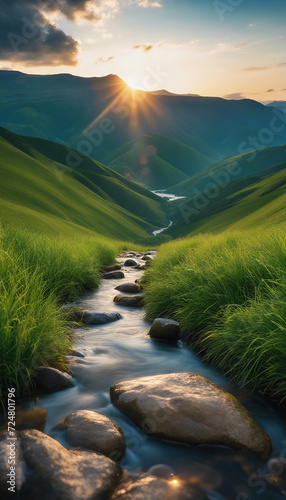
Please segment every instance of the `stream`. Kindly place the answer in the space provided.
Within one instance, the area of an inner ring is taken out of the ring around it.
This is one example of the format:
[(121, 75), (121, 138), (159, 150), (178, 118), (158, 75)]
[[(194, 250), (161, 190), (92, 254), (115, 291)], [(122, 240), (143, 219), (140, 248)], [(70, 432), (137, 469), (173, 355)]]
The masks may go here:
[[(99, 312), (120, 312), (123, 318), (114, 323), (77, 330), (74, 348), (85, 354), (85, 358), (71, 357), (71, 368), (76, 380), (76, 386), (70, 389), (43, 396), (29, 403), (29, 407), (45, 407), (48, 412), (45, 432), (70, 448), (64, 437), (63, 431), (57, 429), (55, 425), (73, 411), (84, 409), (93, 410), (107, 416), (121, 427), (125, 436), (127, 447), (126, 453), (120, 463), (123, 468), (133, 473), (146, 472), (151, 467), (157, 464), (166, 464), (173, 468), (175, 474), (183, 481), (186, 476), (203, 488), (210, 500), (278, 500), (286, 497), (264, 480), (254, 480), (253, 472), (258, 474), (268, 466), (250, 453), (241, 453), (222, 446), (208, 446), (186, 447), (156, 440), (147, 436), (116, 408), (110, 403), (109, 390), (110, 386), (118, 382), (142, 376), (179, 372), (191, 372), (205, 376), (238, 398), (247, 408), (256, 420), (271, 437), (273, 445), (273, 458), (286, 448), (286, 427), (281, 414), (245, 389), (233, 384), (225, 377), (206, 364), (181, 342), (174, 344), (152, 341), (147, 335), (151, 324), (144, 320), (144, 310), (120, 306), (114, 303), (112, 298), (119, 293), (113, 288), (125, 281), (133, 282), (142, 275), (142, 271), (124, 266), (125, 280), (102, 280), (98, 290), (87, 295), (75, 303), (82, 308)], [(120, 264), (124, 263), (126, 256), (117, 259)], [(138, 256), (138, 263), (143, 263)]]

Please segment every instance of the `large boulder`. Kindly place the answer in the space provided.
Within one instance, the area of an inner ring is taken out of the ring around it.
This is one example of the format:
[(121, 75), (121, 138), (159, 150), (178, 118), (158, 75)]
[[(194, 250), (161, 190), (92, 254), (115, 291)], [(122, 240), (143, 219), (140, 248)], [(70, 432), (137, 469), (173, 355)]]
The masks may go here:
[(121, 314), (117, 312), (111, 313), (103, 313), (88, 311), (84, 311), (82, 317), (83, 322), (87, 325), (101, 325), (106, 324), (120, 320), (122, 318)]
[(122, 292), (129, 293), (138, 293), (140, 292), (140, 288), (138, 284), (136, 283), (125, 283), (116, 287), (115, 289)]
[(114, 493), (111, 500), (207, 500), (206, 496), (196, 488), (192, 486), (184, 486), (178, 479), (168, 480), (152, 476), (141, 476), (141, 477), (128, 480), (120, 484), (118, 488)]
[(154, 437), (188, 445), (210, 444), (215, 445), (224, 445), (240, 450), (250, 450), (263, 460), (267, 459), (271, 452), (271, 441), (269, 437), (257, 424), (246, 409), (232, 396), (204, 377), (188, 373), (174, 373), (170, 374), (145, 377), (120, 383), (111, 387), (110, 392), (112, 403), (137, 424), (145, 432)]
[(143, 302), (144, 299), (142, 295), (131, 296), (127, 296), (119, 294), (120, 295), (115, 296), (114, 298), (114, 302), (121, 306), (130, 307), (143, 307), (144, 303)]
[(81, 410), (73, 413), (68, 416), (63, 423), (63, 427), (66, 429), (66, 435), (69, 442), (73, 445), (95, 451), (107, 456), (113, 460), (120, 460), (124, 454), (126, 446), (124, 436), (122, 430), (113, 422), (105, 416), (89, 410)]
[(111, 272), (107, 272), (103, 273), (103, 278), (106, 279), (123, 279), (125, 276), (123, 272), (121, 271), (109, 271)]
[(118, 484), (122, 473), (121, 469), (117, 464), (106, 457), (89, 451), (69, 451), (54, 439), (36, 430), (19, 432), (24, 460), (29, 469), (29, 474), (21, 490), (21, 499), (28, 500), (92, 500), (96, 498), (108, 498)]
[(132, 267), (137, 265), (137, 262), (135, 260), (131, 259), (127, 259), (124, 263), (124, 266), (127, 267)]
[(153, 323), (148, 334), (152, 338), (156, 340), (176, 341), (179, 340), (180, 334), (180, 326), (178, 322), (162, 318), (156, 318)]
[(53, 392), (70, 388), (75, 386), (75, 383), (73, 379), (70, 375), (59, 370), (54, 368), (41, 366), (34, 371), (33, 376), (33, 382), (36, 388), (43, 391), (48, 392)]

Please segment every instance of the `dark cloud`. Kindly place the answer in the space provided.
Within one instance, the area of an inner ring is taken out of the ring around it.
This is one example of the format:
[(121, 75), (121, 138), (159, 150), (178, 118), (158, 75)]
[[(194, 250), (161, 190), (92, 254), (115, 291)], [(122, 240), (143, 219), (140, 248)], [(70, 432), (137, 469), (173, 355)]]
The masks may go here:
[(138, 49), (142, 50), (146, 53), (147, 53), (153, 49), (154, 47), (155, 46), (151, 44), (147, 45), (149, 44), (138, 44), (140, 45), (135, 45), (134, 44), (133, 49)]
[(269, 89), (265, 92), (270, 93), (275, 91), (275, 89)]
[(21, 62), (26, 65), (40, 65), (51, 66), (64, 64), (65, 65), (77, 65), (78, 42), (73, 38), (65, 33), (49, 20), (47, 16), (51, 13), (59, 12), (66, 16), (69, 20), (74, 20), (77, 15), (79, 15), (93, 21), (96, 17), (89, 8), (89, 1), (85, 0), (12, 0), (6, 1), (0, 0), (0, 61)]
[(102, 57), (99, 58), (95, 63), (95, 64), (106, 63), (114, 59), (114, 58), (115, 57), (111, 56), (105, 59)]

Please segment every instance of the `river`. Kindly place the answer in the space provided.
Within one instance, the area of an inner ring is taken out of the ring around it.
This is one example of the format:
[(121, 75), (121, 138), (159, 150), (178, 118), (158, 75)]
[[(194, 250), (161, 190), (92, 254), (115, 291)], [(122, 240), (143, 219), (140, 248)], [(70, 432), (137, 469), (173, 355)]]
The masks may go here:
[[(76, 386), (70, 389), (41, 397), (29, 403), (31, 407), (45, 407), (48, 412), (45, 432), (60, 441), (69, 449), (63, 433), (56, 428), (56, 424), (73, 411), (84, 409), (93, 410), (109, 417), (121, 427), (125, 435), (128, 450), (121, 462), (122, 467), (133, 473), (142, 473), (157, 464), (166, 464), (173, 468), (176, 475), (182, 479), (192, 476), (192, 481), (202, 486), (211, 500), (278, 500), (286, 497), (264, 481), (265, 491), (258, 493), (263, 487), (251, 475), (267, 466), (250, 453), (240, 453), (224, 447), (210, 446), (186, 447), (159, 441), (148, 437), (117, 409), (110, 403), (109, 390), (110, 386), (118, 382), (142, 376), (176, 372), (191, 372), (205, 376), (238, 398), (248, 409), (257, 421), (271, 437), (273, 445), (273, 456), (279, 454), (286, 445), (286, 430), (282, 415), (257, 397), (252, 396), (247, 390), (231, 383), (228, 379), (206, 364), (188, 348), (180, 342), (176, 345), (152, 341), (147, 335), (150, 325), (144, 318), (144, 310), (120, 307), (112, 301), (117, 292), (114, 288), (119, 284), (123, 284), (124, 280), (102, 280), (99, 289), (82, 298), (77, 304), (82, 308), (99, 312), (120, 312), (124, 318), (114, 323), (76, 331), (77, 341), (74, 347), (85, 354), (85, 358), (73, 358), (70, 364), (76, 380)], [(124, 268), (125, 282), (130, 282), (140, 277), (143, 272), (130, 268)], [(122, 264), (126, 258), (119, 259)]]

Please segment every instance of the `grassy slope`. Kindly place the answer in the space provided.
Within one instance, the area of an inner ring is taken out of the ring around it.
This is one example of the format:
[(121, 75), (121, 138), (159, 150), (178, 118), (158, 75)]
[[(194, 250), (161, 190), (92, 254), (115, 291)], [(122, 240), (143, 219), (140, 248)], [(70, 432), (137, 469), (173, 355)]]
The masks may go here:
[(252, 231), (224, 232), (218, 235), (198, 235), (192, 238), (172, 242), (160, 247), (157, 258), (144, 277), (148, 318), (151, 320), (160, 315), (178, 320), (181, 324), (187, 341), (193, 344), (206, 355), (206, 359), (215, 366), (239, 381), (264, 390), (281, 400), (286, 397), (286, 321), (285, 280), (286, 254), (285, 223), (274, 229), (258, 228)]
[(118, 156), (112, 160), (110, 164), (111, 168), (125, 176), (133, 179), (151, 189), (167, 188), (178, 182), (186, 180), (188, 177), (209, 167), (213, 162), (209, 157), (184, 144), (160, 135), (156, 134), (151, 136), (145, 136), (131, 145), (128, 145), (128, 149), (124, 148), (118, 151)]
[[(179, 237), (209, 232), (216, 233), (226, 229), (246, 229), (259, 226), (267, 227), (285, 221), (286, 215), (284, 210), (286, 199), (286, 162), (265, 170), (269, 171), (278, 169), (278, 172), (262, 177), (246, 178), (231, 182), (228, 186), (218, 188), (217, 197), (209, 197), (207, 191), (191, 199), (183, 200), (170, 216), (175, 222), (168, 232), (174, 237)], [(192, 210), (196, 207), (196, 213)]]
[(214, 184), (219, 184), (229, 180), (234, 180), (239, 178), (248, 177), (259, 175), (263, 175), (264, 170), (271, 168), (279, 170), (279, 165), (285, 163), (286, 155), (286, 145), (266, 148), (255, 152), (230, 157), (223, 159), (207, 170), (197, 174), (190, 179), (184, 181), (172, 187), (172, 193), (190, 197), (195, 189), (201, 192), (205, 190), (209, 183)]
[[(63, 230), (67, 232), (71, 227), (80, 226), (80, 231), (94, 230), (104, 235), (120, 239), (142, 239), (148, 236), (147, 229), (151, 230), (156, 224), (157, 228), (165, 219), (158, 202), (138, 194), (138, 204), (141, 205), (141, 212), (146, 208), (147, 218), (150, 222), (137, 215), (135, 215), (113, 202), (105, 192), (106, 199), (87, 188), (72, 177), (69, 172), (65, 172), (61, 164), (53, 163), (19, 138), (4, 131), (5, 139), (0, 137), (1, 145), (1, 160), (0, 165), (2, 182), (1, 187), (1, 208), (2, 220), (7, 222), (11, 221), (37, 228), (46, 224), (51, 228), (54, 224), (63, 226)], [(137, 196), (129, 190), (136, 205)], [(121, 187), (119, 181), (117, 188), (120, 192)], [(127, 188), (122, 186), (123, 194)]]

